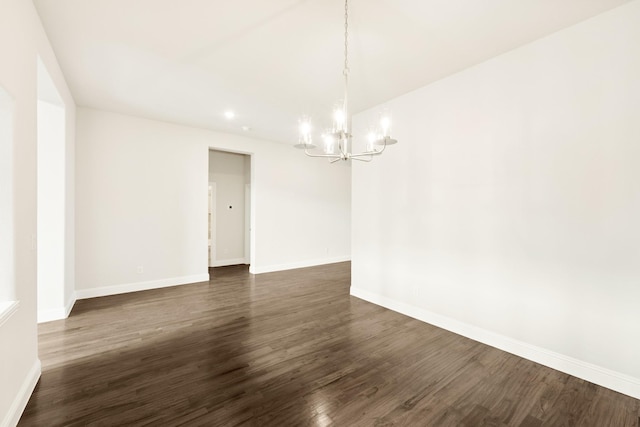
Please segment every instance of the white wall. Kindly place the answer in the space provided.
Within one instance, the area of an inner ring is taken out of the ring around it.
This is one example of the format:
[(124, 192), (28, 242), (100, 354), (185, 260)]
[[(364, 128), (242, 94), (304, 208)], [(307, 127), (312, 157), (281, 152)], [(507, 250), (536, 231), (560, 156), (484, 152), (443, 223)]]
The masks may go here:
[(208, 279), (207, 244), (207, 208), (208, 152), (212, 149), (252, 153), (253, 242), (255, 249), (251, 262), (252, 272), (261, 272), (348, 259), (350, 254), (350, 168), (307, 159), (291, 146), (79, 107), (77, 120), (76, 183), (76, 277), (78, 297), (88, 297)]
[[(0, 426), (15, 425), (40, 374), (40, 363), (37, 356), (37, 324), (36, 311), (37, 303), (36, 280), (36, 145), (37, 59), (39, 55), (50, 73), (56, 87), (67, 107), (66, 128), (67, 157), (73, 157), (75, 106), (35, 10), (32, 2), (20, 0), (5, 0), (0, 3), (0, 84), (12, 99), (14, 108), (11, 169), (11, 189), (12, 197), (10, 209), (13, 223), (13, 233), (2, 238), (10, 238), (13, 257), (10, 275), (18, 306), (0, 322)], [(67, 203), (73, 205), (73, 192), (69, 191)], [(73, 170), (66, 169), (67, 176), (73, 176)], [(67, 182), (68, 189), (72, 189), (72, 183)], [(60, 250), (72, 252), (71, 247)], [(72, 285), (73, 277), (69, 276)]]
[(65, 250), (60, 250), (65, 247), (65, 135), (65, 107), (42, 101), (37, 102), (37, 125), (38, 129), (37, 156), (38, 167), (37, 187), (37, 204), (38, 208), (37, 223), (37, 279), (38, 322), (65, 318)]
[[(394, 132), (400, 143), (371, 164), (353, 166), (352, 287), (353, 294), (633, 396), (640, 398), (640, 342), (636, 338), (640, 321), (640, 167), (640, 24), (640, 1), (636, 1), (508, 53), (389, 102), (396, 124)], [(374, 109), (355, 117), (356, 129), (364, 129), (375, 113)]]
[(75, 106), (64, 101), (42, 59), (38, 56), (37, 65), (37, 153), (37, 190), (38, 278), (38, 322), (67, 318), (75, 302), (74, 259), (74, 162)]
[[(67, 119), (69, 106), (61, 96), (46, 66), (38, 56), (37, 65), (37, 211), (38, 305), (38, 322), (64, 319), (68, 316), (75, 302), (74, 261), (74, 137), (75, 123)], [(70, 117), (75, 120), (75, 107), (72, 103)]]
[(187, 283), (205, 280), (206, 245), (198, 245), (208, 232), (199, 230), (206, 224), (207, 180), (199, 171), (207, 168), (207, 154), (178, 135), (172, 135), (173, 126), (133, 118), (79, 108), (77, 113), (76, 188), (76, 276), (78, 297), (84, 297), (153, 287), (175, 282)]
[(247, 155), (211, 150), (209, 154), (209, 182), (216, 182), (216, 211), (214, 216), (216, 223), (215, 232), (216, 254), (214, 262), (214, 266), (230, 265), (244, 263), (245, 245), (245, 166)]

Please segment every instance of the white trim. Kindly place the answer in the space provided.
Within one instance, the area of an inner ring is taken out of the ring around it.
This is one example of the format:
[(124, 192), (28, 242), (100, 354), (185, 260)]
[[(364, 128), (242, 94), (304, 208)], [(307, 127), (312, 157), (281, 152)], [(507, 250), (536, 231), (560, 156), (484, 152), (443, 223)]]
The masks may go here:
[(65, 306), (57, 308), (45, 310), (38, 310), (37, 317), (37, 323), (43, 323), (53, 321), (66, 319), (69, 315), (76, 301), (76, 296), (75, 292)]
[(217, 229), (217, 183), (210, 181), (208, 185), (208, 189), (210, 193), (208, 202), (209, 206), (208, 208), (211, 216), (208, 220), (208, 225), (210, 236), (209, 242), (210, 248), (210, 255), (208, 261), (208, 267), (214, 267), (215, 261), (217, 254), (217, 243), (216, 245)]
[(84, 299), (140, 291), (168, 287), (200, 282), (209, 281), (209, 274), (203, 274), (164, 279), (142, 282), (109, 286), (99, 287), (87, 289), (76, 289), (76, 299)]
[[(245, 203), (244, 210), (244, 254), (245, 264), (250, 264), (251, 240), (251, 225), (250, 227), (251, 219), (251, 184), (245, 182), (244, 203)], [(250, 162), (250, 156), (249, 159)]]
[(0, 327), (11, 317), (14, 312), (16, 312), (19, 306), (19, 301), (10, 301), (6, 302), (0, 302)]
[(39, 324), (42, 323), (64, 319), (64, 311), (65, 311), (64, 307), (58, 307), (60, 308), (55, 308), (43, 310), (38, 310), (37, 315), (37, 321)]
[(441, 315), (361, 289), (352, 286), (350, 292), (353, 296), (447, 330), (524, 358), (624, 394), (640, 400), (640, 379), (633, 377), (555, 352), (520, 341)]
[(253, 264), (250, 268), (250, 273), (257, 274), (280, 271), (293, 269), (310, 267), (315, 266), (349, 261), (351, 260), (351, 256), (343, 256), (341, 257), (337, 257), (317, 259), (302, 261), (291, 263), (275, 265), (271, 265), (254, 267)]
[(24, 382), (11, 405), (4, 419), (0, 424), (3, 427), (12, 427), (17, 425), (25, 409), (39, 379), (41, 375), (41, 363), (39, 359), (37, 359), (29, 372)]
[(243, 264), (247, 264), (246, 259), (244, 258), (237, 258), (235, 259), (231, 259), (217, 260), (213, 262), (212, 263), (211, 267), (216, 267), (229, 266)]
[(65, 309), (64, 318), (68, 318), (74, 306), (77, 299), (77, 296), (75, 291), (74, 291), (71, 296), (65, 307)]

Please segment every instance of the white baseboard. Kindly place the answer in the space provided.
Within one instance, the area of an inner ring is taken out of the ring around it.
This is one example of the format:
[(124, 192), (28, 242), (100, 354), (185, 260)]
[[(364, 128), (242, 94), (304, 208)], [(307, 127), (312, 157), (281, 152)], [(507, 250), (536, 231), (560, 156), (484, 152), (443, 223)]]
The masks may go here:
[(214, 261), (210, 267), (216, 267), (229, 266), (243, 264), (247, 264), (246, 259), (244, 258), (238, 258), (236, 259), (230, 259), (220, 260)]
[(38, 310), (37, 315), (37, 323), (44, 323), (52, 321), (60, 320), (65, 318), (65, 310), (62, 306), (61, 308), (46, 309), (42, 309)]
[(523, 342), (444, 316), (401, 302), (360, 289), (351, 287), (351, 295), (361, 299), (458, 334), (557, 370), (635, 398), (640, 400), (640, 379), (633, 377), (580, 360)]
[(37, 322), (42, 323), (59, 320), (66, 319), (69, 315), (76, 301), (76, 296), (75, 291), (65, 306), (57, 308), (42, 310), (38, 310), (37, 317)]
[(25, 409), (39, 379), (41, 374), (41, 363), (39, 359), (37, 359), (29, 372), (18, 392), (7, 413), (4, 420), (0, 424), (1, 427), (16, 427)]
[(194, 283), (200, 282), (209, 281), (209, 273), (205, 274), (186, 276), (171, 278), (149, 281), (109, 286), (86, 289), (76, 289), (76, 299), (84, 299), (133, 292)]
[(76, 292), (74, 291), (71, 296), (65, 307), (65, 309), (64, 318), (70, 317), (69, 316), (74, 306), (77, 299)]
[(250, 273), (257, 274), (280, 271), (288, 270), (292, 269), (303, 268), (321, 265), (350, 261), (350, 256), (342, 256), (340, 257), (326, 258), (309, 260), (297, 262), (276, 265), (258, 266), (251, 265), (250, 269)]

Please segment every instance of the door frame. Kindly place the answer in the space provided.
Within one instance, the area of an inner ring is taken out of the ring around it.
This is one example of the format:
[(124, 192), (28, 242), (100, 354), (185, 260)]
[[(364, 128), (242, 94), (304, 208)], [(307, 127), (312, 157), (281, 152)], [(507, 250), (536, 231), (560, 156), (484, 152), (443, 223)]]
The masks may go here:
[(244, 208), (245, 212), (244, 211), (245, 222), (244, 226), (245, 230), (244, 243), (244, 252), (245, 264), (250, 265), (251, 255), (251, 184), (245, 184), (244, 202), (245, 204)]
[(209, 182), (208, 189), (209, 196), (208, 199), (209, 211), (208, 220), (209, 236), (208, 243), (210, 250), (208, 264), (209, 267), (213, 267), (215, 263), (216, 257), (216, 222), (217, 217), (216, 212), (216, 198), (217, 186), (216, 182)]

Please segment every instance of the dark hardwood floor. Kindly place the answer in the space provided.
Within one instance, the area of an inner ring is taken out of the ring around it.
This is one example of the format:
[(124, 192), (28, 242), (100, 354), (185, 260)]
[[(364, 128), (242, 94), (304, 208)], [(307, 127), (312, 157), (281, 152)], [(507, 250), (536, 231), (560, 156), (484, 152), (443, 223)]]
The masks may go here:
[(442, 426), (639, 426), (640, 401), (631, 398), (349, 296), (350, 264), (339, 264), (252, 276), (244, 266), (214, 269), (211, 282), (78, 301), (69, 319), (39, 325), (39, 337), (43, 374), (21, 420), (20, 426), (120, 426), (137, 425), (168, 426)]

